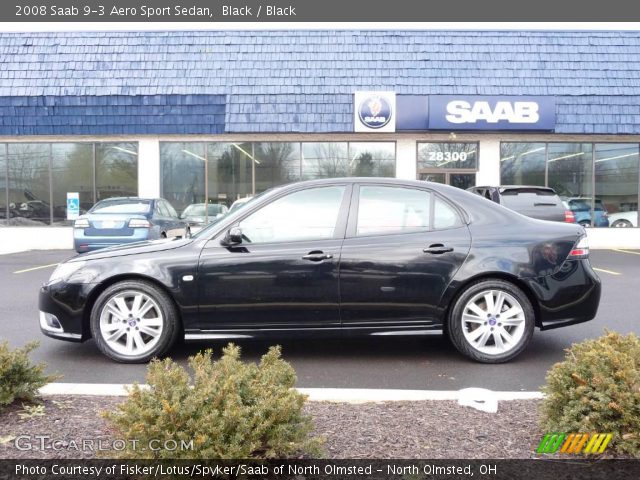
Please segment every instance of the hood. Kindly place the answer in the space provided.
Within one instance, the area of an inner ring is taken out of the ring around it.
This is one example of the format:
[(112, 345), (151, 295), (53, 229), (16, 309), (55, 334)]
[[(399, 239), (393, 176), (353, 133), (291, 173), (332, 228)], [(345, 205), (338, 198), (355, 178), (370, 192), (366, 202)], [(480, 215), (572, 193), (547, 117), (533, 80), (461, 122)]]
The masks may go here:
[(118, 256), (124, 256), (164, 251), (171, 250), (185, 246), (193, 242), (193, 239), (172, 238), (166, 239), (152, 240), (126, 244), (102, 249), (87, 253), (81, 254), (73, 258), (71, 261), (83, 261), (94, 260), (104, 258), (112, 258)]

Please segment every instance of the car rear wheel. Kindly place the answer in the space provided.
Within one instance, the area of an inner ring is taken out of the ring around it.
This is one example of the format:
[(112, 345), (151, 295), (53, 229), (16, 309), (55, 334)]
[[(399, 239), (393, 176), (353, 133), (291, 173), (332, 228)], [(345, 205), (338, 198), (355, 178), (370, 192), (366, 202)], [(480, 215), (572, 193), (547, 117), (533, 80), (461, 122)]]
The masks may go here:
[(617, 220), (613, 222), (612, 227), (619, 228), (631, 228), (632, 226), (631, 222), (627, 221), (628, 220), (620, 219), (622, 220)]
[(464, 355), (474, 360), (484, 363), (500, 363), (509, 361), (521, 353), (531, 340), (535, 324), (535, 314), (529, 300), (523, 291), (508, 281), (497, 280), (483, 280), (472, 284), (464, 290), (455, 302), (449, 316), (447, 333), (455, 347)]
[(92, 309), (90, 321), (92, 334), (99, 349), (106, 355), (114, 360), (125, 363), (142, 363), (165, 353), (175, 342), (179, 332), (179, 321), (175, 305), (167, 294), (151, 283), (135, 280), (130, 280), (117, 283), (109, 287), (99, 296)]
[(585, 228), (590, 228), (591, 226), (591, 222), (587, 220), (584, 220), (579, 222), (579, 225), (583, 226)]

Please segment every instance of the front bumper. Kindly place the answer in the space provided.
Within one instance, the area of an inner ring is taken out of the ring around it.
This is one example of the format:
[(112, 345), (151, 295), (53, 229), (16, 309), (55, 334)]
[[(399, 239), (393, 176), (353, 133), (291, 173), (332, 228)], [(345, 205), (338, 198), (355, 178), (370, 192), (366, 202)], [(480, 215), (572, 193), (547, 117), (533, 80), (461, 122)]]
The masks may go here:
[(85, 309), (90, 293), (97, 284), (73, 284), (62, 282), (42, 286), (39, 293), (40, 326), (42, 333), (50, 337), (63, 340), (79, 342), (87, 340), (91, 336), (88, 324), (88, 311), (85, 317)]

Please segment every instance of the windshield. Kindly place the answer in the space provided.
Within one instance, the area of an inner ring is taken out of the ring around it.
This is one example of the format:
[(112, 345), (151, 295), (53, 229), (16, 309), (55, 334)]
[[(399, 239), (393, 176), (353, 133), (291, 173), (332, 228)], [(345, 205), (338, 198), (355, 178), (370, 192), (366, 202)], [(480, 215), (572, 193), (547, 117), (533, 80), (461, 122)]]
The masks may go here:
[(99, 202), (90, 209), (89, 213), (98, 213), (102, 214), (107, 213), (122, 213), (141, 214), (145, 214), (149, 212), (151, 203), (149, 200), (131, 199), (111, 199), (109, 200), (103, 200)]

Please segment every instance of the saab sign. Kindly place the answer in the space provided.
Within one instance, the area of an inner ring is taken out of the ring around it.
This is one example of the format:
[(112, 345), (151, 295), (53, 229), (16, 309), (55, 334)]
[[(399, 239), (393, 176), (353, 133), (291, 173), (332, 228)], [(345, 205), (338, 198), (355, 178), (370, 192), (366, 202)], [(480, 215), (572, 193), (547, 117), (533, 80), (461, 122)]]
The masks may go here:
[(354, 128), (355, 132), (395, 132), (396, 116), (396, 111), (395, 92), (364, 92), (360, 91), (355, 93), (354, 104), (355, 109)]
[(555, 99), (551, 97), (489, 96), (429, 96), (428, 128), (436, 130), (440, 129), (445, 130), (553, 130), (555, 126)]

